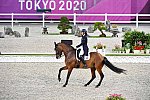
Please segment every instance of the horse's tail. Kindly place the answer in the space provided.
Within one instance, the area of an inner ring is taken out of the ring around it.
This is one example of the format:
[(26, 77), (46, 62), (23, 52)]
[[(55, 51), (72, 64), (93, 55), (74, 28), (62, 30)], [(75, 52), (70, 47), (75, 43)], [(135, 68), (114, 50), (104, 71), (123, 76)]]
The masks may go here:
[(112, 63), (111, 64), (105, 56), (103, 61), (105, 65), (113, 71), (119, 74), (122, 73), (127, 74), (125, 72), (126, 70), (119, 68), (115, 67)]

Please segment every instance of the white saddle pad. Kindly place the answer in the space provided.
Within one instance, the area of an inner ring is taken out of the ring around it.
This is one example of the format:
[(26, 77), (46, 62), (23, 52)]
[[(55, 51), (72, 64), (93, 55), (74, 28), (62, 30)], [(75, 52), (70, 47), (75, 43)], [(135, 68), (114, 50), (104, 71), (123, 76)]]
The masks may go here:
[(85, 55), (84, 60), (89, 60), (90, 58), (90, 54), (87, 55), (89, 56), (86, 56)]

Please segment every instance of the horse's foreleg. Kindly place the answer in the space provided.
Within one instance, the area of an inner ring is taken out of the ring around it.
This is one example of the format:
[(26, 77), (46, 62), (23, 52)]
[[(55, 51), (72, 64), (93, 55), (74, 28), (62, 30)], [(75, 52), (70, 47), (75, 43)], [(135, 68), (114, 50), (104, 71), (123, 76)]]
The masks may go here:
[(61, 71), (64, 70), (68, 69), (67, 68), (66, 66), (59, 69), (58, 79), (60, 83), (61, 80), (60, 75), (61, 75)]
[(91, 72), (92, 76), (91, 80), (86, 84), (83, 86), (87, 86), (88, 85), (96, 78), (95, 71), (96, 70), (94, 66), (92, 69), (91, 67)]
[(63, 87), (67, 87), (66, 86), (68, 83), (69, 78), (73, 68), (69, 68), (68, 70), (67, 77), (65, 84), (64, 83)]

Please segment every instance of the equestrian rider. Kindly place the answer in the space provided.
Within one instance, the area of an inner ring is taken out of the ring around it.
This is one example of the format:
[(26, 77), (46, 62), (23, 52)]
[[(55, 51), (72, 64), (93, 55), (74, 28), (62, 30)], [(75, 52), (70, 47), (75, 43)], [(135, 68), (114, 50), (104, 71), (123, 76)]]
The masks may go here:
[(81, 46), (83, 47), (83, 55), (79, 57), (79, 53), (81, 49), (78, 51), (77, 50), (78, 59), (80, 59), (80, 62), (81, 60), (84, 65), (84, 69), (85, 68), (87, 67), (86, 63), (87, 62), (83, 59), (88, 56), (88, 53), (89, 49), (87, 45), (88, 40), (87, 37), (87, 33), (86, 29), (82, 29), (81, 36), (82, 34), (81, 43), (75, 47), (78, 48)]

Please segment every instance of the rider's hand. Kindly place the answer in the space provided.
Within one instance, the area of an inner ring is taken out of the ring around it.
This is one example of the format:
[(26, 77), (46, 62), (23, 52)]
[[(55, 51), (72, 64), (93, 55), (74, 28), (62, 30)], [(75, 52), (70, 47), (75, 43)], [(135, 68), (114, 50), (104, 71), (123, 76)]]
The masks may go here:
[(78, 44), (76, 47), (77, 48), (79, 48)]

